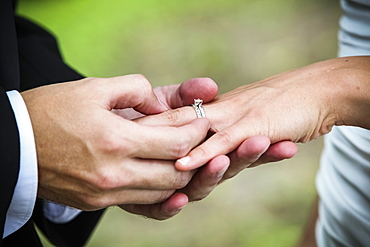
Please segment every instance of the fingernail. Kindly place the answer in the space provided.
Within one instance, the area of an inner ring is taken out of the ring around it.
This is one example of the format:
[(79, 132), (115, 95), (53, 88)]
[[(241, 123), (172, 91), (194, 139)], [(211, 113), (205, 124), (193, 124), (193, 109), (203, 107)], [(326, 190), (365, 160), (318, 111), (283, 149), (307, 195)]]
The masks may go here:
[(184, 166), (185, 166), (189, 163), (190, 159), (190, 157), (188, 156), (186, 156), (180, 159), (178, 159), (178, 162), (182, 164)]

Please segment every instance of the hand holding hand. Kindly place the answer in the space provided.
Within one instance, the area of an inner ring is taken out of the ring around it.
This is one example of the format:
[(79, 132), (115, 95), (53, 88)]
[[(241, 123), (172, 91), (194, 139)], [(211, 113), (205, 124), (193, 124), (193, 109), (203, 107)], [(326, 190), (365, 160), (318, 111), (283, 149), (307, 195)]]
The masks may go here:
[(194, 172), (180, 172), (175, 169), (173, 160), (183, 156), (204, 139), (209, 127), (208, 119), (198, 119), (181, 127), (155, 126), (145, 126), (125, 119), (112, 113), (112, 109), (132, 108), (144, 114), (155, 114), (164, 111), (165, 107), (160, 103), (152, 90), (148, 81), (140, 75), (126, 76), (106, 79), (89, 78), (78, 81), (46, 86), (23, 92), (22, 94), (27, 106), (33, 126), (38, 160), (39, 180), (38, 196), (44, 199), (50, 200), (85, 210), (94, 210), (117, 204), (140, 203), (154, 203), (163, 201), (173, 194), (175, 190), (184, 187), (190, 180)]
[[(270, 146), (270, 142), (268, 138), (264, 136), (256, 136), (247, 140), (235, 151), (230, 153), (229, 157), (222, 155), (216, 157), (199, 169), (190, 182), (185, 188), (179, 190), (165, 202), (156, 204), (146, 205), (139, 204), (121, 205), (122, 208), (129, 212), (161, 220), (167, 219), (175, 215), (190, 201), (201, 200), (211, 193), (214, 188), (221, 182), (234, 176), (246, 167), (268, 162), (276, 161), (292, 157), (297, 152), (297, 148), (292, 142), (283, 142), (276, 144)], [(154, 90), (163, 103), (170, 109), (191, 105), (196, 98), (202, 98), (205, 103), (210, 102), (217, 94), (217, 86), (212, 80), (205, 78), (196, 78), (185, 82), (180, 85), (174, 85), (156, 88)], [(153, 124), (152, 120), (156, 121), (156, 116), (149, 116), (149, 117), (137, 119), (136, 121), (147, 124)], [(191, 109), (192, 116), (189, 118), (194, 120), (196, 116), (193, 109)], [(181, 109), (173, 111), (180, 113)], [(180, 114), (179, 119), (181, 122)]]

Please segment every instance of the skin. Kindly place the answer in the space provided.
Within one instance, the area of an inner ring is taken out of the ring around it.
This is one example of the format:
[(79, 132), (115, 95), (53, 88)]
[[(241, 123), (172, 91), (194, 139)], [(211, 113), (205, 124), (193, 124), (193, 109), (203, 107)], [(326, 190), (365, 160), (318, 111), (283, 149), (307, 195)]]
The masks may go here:
[(38, 160), (38, 197), (78, 208), (84, 210), (94, 210), (120, 204), (137, 203), (155, 203), (160, 202), (170, 197), (176, 189), (182, 188), (189, 182), (193, 175), (193, 171), (187, 172), (177, 171), (174, 167), (174, 160), (184, 155), (201, 142), (205, 137), (210, 125), (208, 119), (197, 119), (181, 127), (155, 126), (145, 126), (123, 118), (113, 113), (112, 109), (132, 108), (144, 114), (155, 114), (167, 110), (158, 100), (149, 83), (143, 76), (137, 75), (126, 76), (106, 79), (98, 78), (89, 78), (78, 81), (51, 85), (31, 90), (21, 93), (26, 103), (33, 126)]

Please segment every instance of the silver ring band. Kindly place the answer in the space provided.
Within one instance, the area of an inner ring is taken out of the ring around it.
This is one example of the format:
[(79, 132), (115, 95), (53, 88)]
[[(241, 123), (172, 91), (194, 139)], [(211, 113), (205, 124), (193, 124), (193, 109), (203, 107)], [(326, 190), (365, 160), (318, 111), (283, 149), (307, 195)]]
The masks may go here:
[(194, 107), (194, 108), (197, 115), (197, 118), (201, 118), (206, 117), (204, 109), (202, 105), (203, 101), (204, 100), (198, 99), (194, 99), (194, 104), (191, 105)]

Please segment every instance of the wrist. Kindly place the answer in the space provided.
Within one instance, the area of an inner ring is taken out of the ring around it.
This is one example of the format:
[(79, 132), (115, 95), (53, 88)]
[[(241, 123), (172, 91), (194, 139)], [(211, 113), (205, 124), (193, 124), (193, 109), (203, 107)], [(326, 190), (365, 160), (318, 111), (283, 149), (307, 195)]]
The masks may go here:
[(361, 57), (345, 57), (336, 59), (336, 72), (331, 77), (331, 82), (329, 86), (331, 89), (330, 97), (332, 100), (331, 104), (332, 110), (335, 116), (335, 125), (339, 125), (356, 126), (368, 129), (370, 129), (370, 120), (368, 116), (370, 107), (370, 56), (365, 56)]

